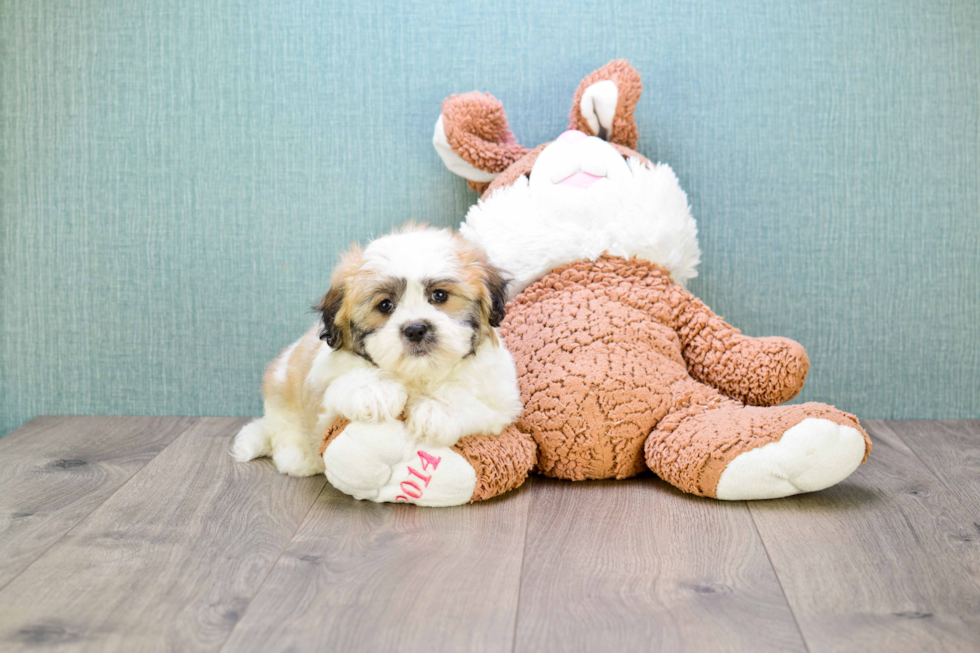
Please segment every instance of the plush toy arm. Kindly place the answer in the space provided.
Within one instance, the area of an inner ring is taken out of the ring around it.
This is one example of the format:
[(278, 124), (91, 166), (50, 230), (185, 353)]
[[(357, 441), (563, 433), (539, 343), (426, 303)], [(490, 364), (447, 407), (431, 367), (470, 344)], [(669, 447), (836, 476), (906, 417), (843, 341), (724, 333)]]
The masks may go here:
[(404, 502), (427, 506), (449, 506), (488, 499), (520, 486), (537, 463), (537, 447), (532, 438), (511, 424), (498, 435), (477, 435), (465, 437), (451, 448), (439, 447), (415, 441), (401, 422), (377, 423), (352, 422), (340, 417), (326, 429), (320, 449), (327, 478), (334, 487), (351, 496), (376, 502)]
[(674, 327), (682, 343), (682, 353), (691, 374), (695, 379), (712, 386), (728, 396), (753, 406), (772, 406), (780, 404), (796, 396), (802, 389), (809, 366), (809, 360), (803, 347), (794, 341), (780, 337), (755, 338), (746, 336), (713, 313), (704, 303), (682, 288), (676, 286), (671, 289), (671, 304), (674, 316)]
[(520, 486), (537, 464), (537, 446), (531, 436), (522, 432), (514, 425), (510, 425), (499, 435), (480, 435), (465, 437), (451, 448), (464, 457), (475, 470), (477, 481), (471, 502), (488, 499)]

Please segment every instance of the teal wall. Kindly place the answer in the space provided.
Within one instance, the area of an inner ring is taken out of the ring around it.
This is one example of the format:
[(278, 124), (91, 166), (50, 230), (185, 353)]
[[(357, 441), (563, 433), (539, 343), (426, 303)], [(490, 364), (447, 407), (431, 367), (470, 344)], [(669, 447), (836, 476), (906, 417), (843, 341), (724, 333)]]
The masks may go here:
[(802, 398), (830, 402), (867, 418), (980, 418), (980, 4), (973, 0), (767, 0), (653, 1), (333, 2), (314, 0), (3, 0), (0, 21), (0, 434), (39, 414), (80, 413), (250, 415), (260, 411), (259, 378), (264, 363), (312, 322), (306, 308), (323, 292), (337, 252), (352, 240), (370, 238), (409, 218), (455, 225), (476, 196), (444, 169), (428, 142), (441, 100), (452, 92), (487, 89), (503, 100), (518, 137), (529, 146), (554, 137), (565, 127), (571, 97), (581, 77), (612, 58), (628, 57), (643, 75), (647, 87), (637, 110), (642, 152), (672, 165), (688, 192), (701, 229), (704, 263), (692, 289), (745, 333), (793, 336), (809, 349), (813, 368)]

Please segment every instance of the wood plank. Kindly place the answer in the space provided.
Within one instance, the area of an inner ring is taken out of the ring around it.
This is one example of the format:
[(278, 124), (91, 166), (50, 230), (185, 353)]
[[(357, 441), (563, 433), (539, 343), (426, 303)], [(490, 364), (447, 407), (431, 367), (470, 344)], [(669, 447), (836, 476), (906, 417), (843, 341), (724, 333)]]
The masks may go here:
[(277, 474), (268, 460), (236, 465), (228, 454), (229, 442), (245, 420), (202, 417), (133, 478), (0, 592), (0, 649), (7, 651), (33, 650), (56, 646), (61, 650), (125, 651), (148, 650), (209, 651), (219, 648), (309, 510), (326, 481), (322, 476), (299, 480)]
[(489, 501), (454, 508), (422, 509), (412, 506), (357, 502), (328, 486), (307, 519), (226, 644), (224, 651), (427, 651), (510, 651), (512, 646), (531, 480), (519, 489)]
[(177, 436), (193, 424), (194, 418), (164, 417), (64, 417), (38, 417), (0, 440), (0, 588), (4, 587), (68, 531), (100, 505), (152, 459)]
[[(980, 421), (895, 421), (883, 423), (878, 428), (887, 428), (904, 442), (965, 507), (976, 513), (980, 512)], [(977, 515), (976, 536), (980, 538), (980, 514)]]
[(977, 651), (980, 647), (980, 540), (975, 529), (976, 509), (968, 511), (887, 426), (879, 422), (866, 423), (874, 445), (870, 460), (843, 483), (822, 492), (779, 500), (751, 502), (750, 509), (810, 651)]
[(744, 502), (728, 503), (686, 495), (650, 476), (621, 481), (577, 482), (538, 480), (529, 522), (515, 651), (595, 651), (651, 650), (658, 651), (801, 651), (805, 648)]

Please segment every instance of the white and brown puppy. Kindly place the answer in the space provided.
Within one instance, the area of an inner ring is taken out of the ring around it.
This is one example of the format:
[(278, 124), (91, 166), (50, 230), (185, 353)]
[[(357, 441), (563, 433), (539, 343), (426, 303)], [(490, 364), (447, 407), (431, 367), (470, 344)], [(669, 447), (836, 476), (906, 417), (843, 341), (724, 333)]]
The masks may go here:
[(522, 409), (511, 354), (499, 342), (495, 329), (503, 316), (506, 282), (481, 249), (447, 230), (410, 225), (347, 253), (333, 273), (331, 287), (317, 307), (322, 320), (269, 364), (263, 380), (264, 416), (244, 427), (235, 439), (232, 454), (238, 462), (271, 455), (280, 472), (296, 476), (312, 475), (325, 470), (318, 450), (325, 428), (339, 416), (355, 422), (386, 422), (404, 416), (409, 434), (421, 442), (449, 448), (464, 435), (497, 434), (516, 419)]

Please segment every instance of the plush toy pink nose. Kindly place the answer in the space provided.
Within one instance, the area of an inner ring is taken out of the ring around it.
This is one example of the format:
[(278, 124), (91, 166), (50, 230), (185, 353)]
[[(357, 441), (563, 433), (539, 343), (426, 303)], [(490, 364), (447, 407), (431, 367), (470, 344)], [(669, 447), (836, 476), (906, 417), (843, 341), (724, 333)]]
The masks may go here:
[(573, 144), (589, 137), (586, 134), (577, 130), (568, 130), (561, 134), (556, 140), (556, 142), (560, 142), (568, 144)]

